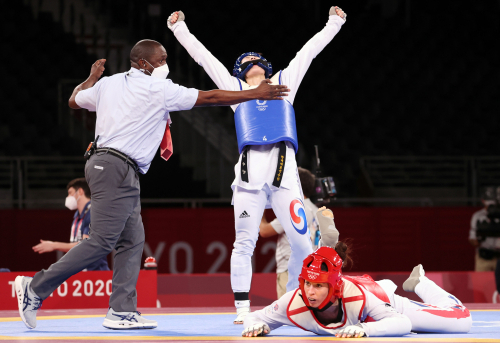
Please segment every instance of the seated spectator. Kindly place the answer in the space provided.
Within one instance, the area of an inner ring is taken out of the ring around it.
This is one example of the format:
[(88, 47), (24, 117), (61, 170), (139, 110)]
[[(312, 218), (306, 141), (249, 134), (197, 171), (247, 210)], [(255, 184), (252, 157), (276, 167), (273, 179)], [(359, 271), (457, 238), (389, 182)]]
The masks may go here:
[[(40, 254), (50, 252), (57, 250), (64, 252), (67, 252), (81, 241), (88, 238), (90, 234), (90, 222), (91, 214), (90, 210), (91, 206), (91, 197), (90, 190), (85, 178), (79, 178), (71, 181), (67, 186), (68, 195), (66, 199), (65, 206), (71, 210), (76, 210), (71, 227), (70, 243), (60, 242), (56, 242), (44, 240), (40, 240), (39, 244), (33, 247), (34, 251)], [(103, 258), (89, 265), (86, 269), (87, 271), (100, 270), (109, 270), (108, 264), (106, 258)]]

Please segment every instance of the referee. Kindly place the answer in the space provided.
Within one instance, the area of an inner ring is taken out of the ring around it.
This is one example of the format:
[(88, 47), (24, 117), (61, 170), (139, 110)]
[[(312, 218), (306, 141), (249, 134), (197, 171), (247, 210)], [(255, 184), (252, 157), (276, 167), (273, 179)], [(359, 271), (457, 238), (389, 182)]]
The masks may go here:
[(14, 282), (20, 315), (27, 328), (36, 328), (36, 313), (43, 301), (67, 279), (115, 249), (112, 288), (108, 311), (102, 326), (112, 329), (134, 329), (157, 328), (157, 322), (143, 318), (137, 310), (137, 298), (136, 285), (139, 273), (145, 236), (141, 215), (139, 173), (146, 173), (160, 144), (162, 156), (167, 159), (172, 152), (169, 127), (171, 121), (169, 112), (187, 110), (199, 106), (231, 105), (254, 99), (266, 100), (281, 99), (289, 91), (286, 86), (271, 85), (269, 80), (263, 81), (256, 89), (243, 91), (225, 91), (221, 90), (203, 91), (178, 85), (166, 78), (168, 72), (166, 49), (159, 43), (152, 40), (141, 40), (130, 51), (131, 67), (129, 71), (100, 79), (104, 69), (105, 59), (100, 59), (92, 65), (89, 78), (76, 87), (69, 101), (69, 106), (74, 109), (84, 108), (90, 111), (96, 111), (96, 142), (97, 148), (86, 164), (85, 175), (92, 194), (91, 221), (91, 234), (68, 252), (65, 256), (45, 270), (38, 272), (33, 278), (18, 276)]

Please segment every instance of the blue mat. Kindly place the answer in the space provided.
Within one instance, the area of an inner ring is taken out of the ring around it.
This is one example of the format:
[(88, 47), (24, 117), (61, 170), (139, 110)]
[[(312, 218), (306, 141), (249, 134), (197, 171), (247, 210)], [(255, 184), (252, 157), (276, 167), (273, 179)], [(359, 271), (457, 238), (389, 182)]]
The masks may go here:
[[(20, 321), (0, 321), (0, 340), (10, 337), (25, 337), (31, 339), (38, 337), (65, 337), (69, 338), (74, 337), (94, 337), (125, 336), (149, 336), (166, 337), (170, 336), (179, 337), (209, 337), (215, 339), (219, 337), (240, 337), (243, 327), (239, 325), (232, 324), (234, 314), (212, 314), (198, 315), (145, 315), (146, 318), (158, 320), (158, 328), (151, 330), (109, 330), (102, 327), (103, 317), (89, 318), (57, 319), (39, 320), (36, 329), (30, 330)], [(473, 325), (469, 334), (411, 334), (404, 337), (411, 338), (427, 338), (500, 339), (500, 311), (472, 311)], [(303, 337), (307, 340), (318, 336), (295, 327), (285, 326), (271, 332), (267, 337)]]

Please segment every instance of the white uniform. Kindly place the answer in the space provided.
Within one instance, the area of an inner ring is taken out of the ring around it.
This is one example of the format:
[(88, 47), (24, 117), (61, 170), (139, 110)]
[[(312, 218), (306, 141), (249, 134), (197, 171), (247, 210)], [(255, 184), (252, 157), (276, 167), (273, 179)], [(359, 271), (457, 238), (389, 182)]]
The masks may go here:
[(371, 291), (362, 285), (357, 285), (345, 279), (342, 303), (342, 317), (340, 322), (327, 325), (321, 324), (307, 307), (300, 296), (300, 289), (286, 293), (283, 297), (261, 310), (250, 313), (245, 319), (244, 324), (245, 329), (251, 326), (266, 323), (272, 331), (283, 325), (293, 325), (320, 335), (333, 335), (351, 325), (360, 324), (368, 337), (383, 336), (401, 336), (411, 332), (468, 333), (472, 324), (472, 320), (469, 312), (458, 299), (443, 290), (433, 282), (426, 278), (422, 278), (415, 291), (425, 303), (416, 302), (394, 294), (397, 287), (391, 280), (383, 280), (375, 282), (382, 288), (382, 298), (390, 299), (390, 304), (380, 299), (381, 295)]
[[(272, 185), (277, 166), (280, 143), (249, 147), (247, 157), (249, 182), (241, 181), (241, 155), (235, 167), (235, 179), (232, 185), (236, 235), (231, 261), (231, 280), (233, 292), (249, 292), (252, 274), (251, 259), (257, 241), (260, 221), (265, 208), (272, 208), (283, 226), (290, 242), (292, 252), (289, 263), (289, 279), (287, 291), (298, 287), (298, 277), (303, 259), (312, 252), (309, 238), (303, 230), (297, 229), (297, 225), (304, 225), (302, 221), (294, 226), (291, 220), (302, 207), (303, 197), (295, 159), (295, 152), (291, 144), (287, 142), (285, 167), (280, 189)], [(324, 29), (309, 40), (285, 69), (271, 77), (272, 84), (285, 84), (291, 90), (286, 98), (292, 105), (299, 86), (312, 61), (335, 36), (345, 21), (336, 15), (331, 15)], [(184, 21), (179, 21), (170, 28), (176, 37), (196, 62), (203, 68), (220, 90), (243, 90), (256, 88), (237, 78), (232, 76), (224, 66), (190, 33)], [(235, 111), (238, 105), (234, 105), (230, 107)]]
[[(291, 254), (291, 249), (289, 241), (285, 232), (285, 230), (277, 218), (275, 218), (270, 224), (278, 234), (276, 250), (275, 256), (277, 268), (276, 270), (277, 276), (277, 296), (279, 298), (286, 293), (286, 285), (289, 279), (288, 266)], [(313, 204), (309, 198), (304, 199), (305, 211), (307, 221), (307, 225), (311, 242), (313, 252), (317, 247), (319, 239), (319, 228), (316, 213), (318, 211), (318, 207)]]
[[(291, 253), (290, 245), (283, 227), (277, 218), (270, 222), (270, 223), (274, 230), (279, 234), (277, 242), (276, 254), (277, 274), (282, 273), (288, 270), (288, 263)], [(313, 204), (311, 200), (308, 198), (304, 199), (305, 211), (307, 220), (307, 224), (310, 235), (312, 248), (313, 252), (317, 247), (317, 233), (319, 233), (319, 228), (316, 213), (318, 211), (318, 207)]]

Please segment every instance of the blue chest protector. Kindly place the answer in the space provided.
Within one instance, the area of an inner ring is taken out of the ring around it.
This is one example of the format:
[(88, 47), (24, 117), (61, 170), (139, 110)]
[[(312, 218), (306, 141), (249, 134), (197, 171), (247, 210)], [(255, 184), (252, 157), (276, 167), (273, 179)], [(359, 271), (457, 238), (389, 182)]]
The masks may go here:
[(270, 100), (266, 101), (252, 100), (240, 104), (236, 110), (234, 115), (239, 151), (240, 155), (246, 145), (262, 145), (271, 144), (283, 141), (288, 141), (292, 143), (296, 153), (298, 149), (298, 142), (296, 128), (295, 115), (293, 106), (287, 100)]

